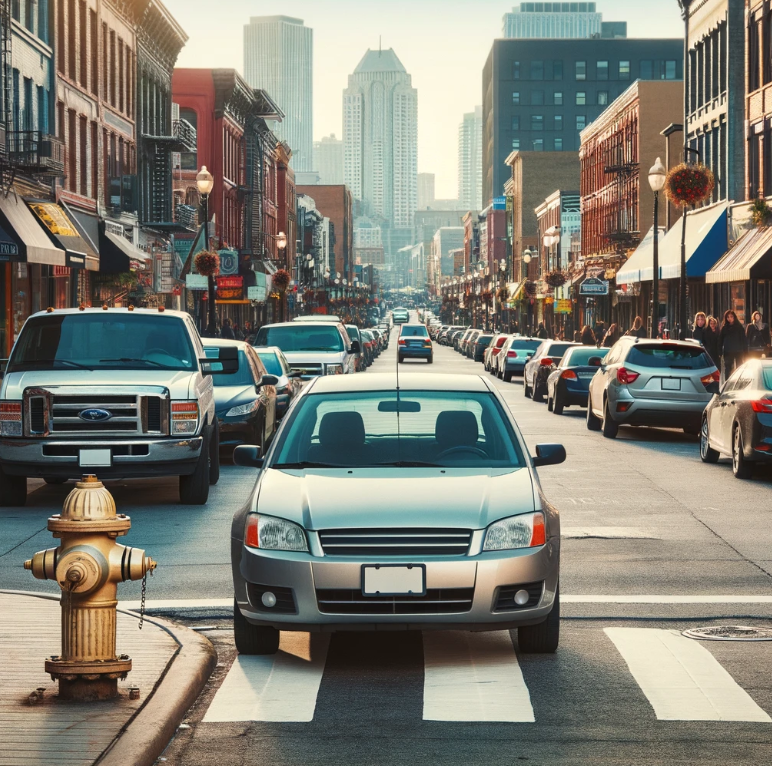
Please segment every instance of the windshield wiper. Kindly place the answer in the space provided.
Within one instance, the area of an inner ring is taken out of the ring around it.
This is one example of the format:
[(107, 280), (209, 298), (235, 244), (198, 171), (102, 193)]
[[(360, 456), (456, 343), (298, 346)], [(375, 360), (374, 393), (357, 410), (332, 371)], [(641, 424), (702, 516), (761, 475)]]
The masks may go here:
[(372, 467), (426, 467), (439, 468), (446, 467), (439, 464), (427, 462), (415, 461), (397, 461), (395, 462), (374, 464)]
[(317, 462), (305, 461), (292, 463), (280, 463), (272, 465), (271, 467), (277, 469), (293, 469), (316, 468), (346, 468), (346, 466)]
[(175, 368), (148, 359), (132, 358), (117, 358), (113, 359), (99, 359), (100, 363), (143, 363), (151, 365), (161, 369), (173, 369)]

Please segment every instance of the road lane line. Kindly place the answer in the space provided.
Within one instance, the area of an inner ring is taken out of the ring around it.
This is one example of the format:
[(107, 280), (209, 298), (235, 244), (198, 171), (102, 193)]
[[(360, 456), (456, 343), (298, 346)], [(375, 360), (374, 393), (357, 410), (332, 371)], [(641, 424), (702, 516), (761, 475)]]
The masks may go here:
[(309, 722), (313, 720), (317, 698), (324, 670), (330, 638), (328, 634), (282, 633), (279, 652), (272, 656), (238, 656), (204, 716), (204, 723), (252, 721), (269, 722)]
[(768, 714), (757, 705), (744, 689), (737, 684), (731, 676), (706, 648), (696, 641), (683, 637), (678, 631), (637, 628), (605, 628), (605, 632), (625, 660), (632, 675), (647, 698), (659, 720), (772, 722)]
[(441, 633), (428, 631), (423, 633), (425, 675), (423, 720), (449, 721), (534, 722), (535, 718), (528, 689), (525, 683), (509, 633), (504, 631), (488, 633), (470, 633), (455, 631)]

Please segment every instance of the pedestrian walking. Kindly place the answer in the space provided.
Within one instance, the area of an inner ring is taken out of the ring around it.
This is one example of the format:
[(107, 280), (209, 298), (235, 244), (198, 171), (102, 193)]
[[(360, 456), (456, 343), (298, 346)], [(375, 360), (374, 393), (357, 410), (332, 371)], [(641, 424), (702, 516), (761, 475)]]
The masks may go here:
[(221, 338), (235, 340), (235, 336), (230, 318), (226, 318), (223, 322), (223, 324), (220, 335)]
[(594, 334), (597, 340), (599, 347), (606, 334), (606, 328), (605, 324), (602, 320), (598, 320), (595, 325), (593, 329)]
[(721, 367), (720, 361), (719, 342), (719, 331), (718, 320), (712, 316), (708, 316), (706, 322), (706, 327), (702, 334), (702, 338), (701, 342), (706, 351), (717, 368)]
[(612, 323), (603, 338), (602, 346), (608, 348), (612, 347), (617, 342), (621, 336), (621, 331), (616, 323)]
[(719, 334), (718, 349), (721, 356), (724, 379), (728, 379), (735, 368), (742, 364), (747, 350), (747, 341), (743, 327), (736, 314), (733, 310), (727, 310), (724, 315), (723, 323)]
[(704, 312), (698, 312), (695, 316), (692, 333), (692, 338), (700, 342), (704, 347), (704, 337), (708, 330), (707, 317)]
[(582, 333), (580, 330), (576, 330), (574, 333), (573, 339), (575, 343), (581, 343), (582, 341)]
[(634, 320), (633, 325), (630, 330), (626, 334), (629, 336), (640, 338), (647, 338), (647, 331), (644, 326), (642, 317), (636, 316)]
[(768, 325), (763, 322), (762, 317), (759, 311), (754, 311), (752, 317), (752, 321), (746, 326), (746, 336), (749, 356), (756, 358), (769, 355), (770, 347), (770, 330)]
[(537, 338), (542, 339), (549, 339), (549, 334), (543, 322), (539, 322), (537, 333)]
[(580, 336), (580, 342), (584, 345), (598, 346), (597, 340), (593, 331), (588, 325), (584, 325), (581, 331)]

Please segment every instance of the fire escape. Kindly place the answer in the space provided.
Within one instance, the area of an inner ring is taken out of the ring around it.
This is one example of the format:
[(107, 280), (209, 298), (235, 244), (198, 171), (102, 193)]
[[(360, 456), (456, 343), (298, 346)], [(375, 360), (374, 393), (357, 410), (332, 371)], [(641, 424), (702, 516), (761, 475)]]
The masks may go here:
[(629, 125), (614, 136), (614, 144), (609, 150), (607, 156), (608, 163), (604, 167), (604, 175), (614, 176), (613, 182), (615, 191), (615, 219), (613, 227), (606, 232), (606, 238), (614, 244), (617, 255), (623, 255), (640, 241), (640, 233), (636, 216), (638, 201), (637, 195), (639, 168), (639, 163), (635, 161), (632, 139), (633, 133)]

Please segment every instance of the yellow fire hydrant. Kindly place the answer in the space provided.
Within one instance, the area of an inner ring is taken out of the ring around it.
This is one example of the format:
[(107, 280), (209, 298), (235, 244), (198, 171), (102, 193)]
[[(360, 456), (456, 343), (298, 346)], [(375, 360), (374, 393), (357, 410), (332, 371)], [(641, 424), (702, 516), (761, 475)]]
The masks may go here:
[(116, 538), (127, 534), (131, 526), (130, 517), (117, 513), (113, 496), (95, 476), (87, 475), (66, 498), (62, 513), (48, 518), (48, 528), (61, 542), (59, 547), (38, 552), (23, 565), (38, 579), (56, 580), (62, 590), (61, 655), (47, 660), (44, 667), (54, 680), (58, 679), (60, 698), (75, 700), (102, 700), (116, 697), (118, 693), (117, 681), (126, 677), (133, 664), (128, 655), (116, 655), (116, 626), (117, 584), (129, 580), (141, 580), (157, 566), (142, 550), (117, 544)]

